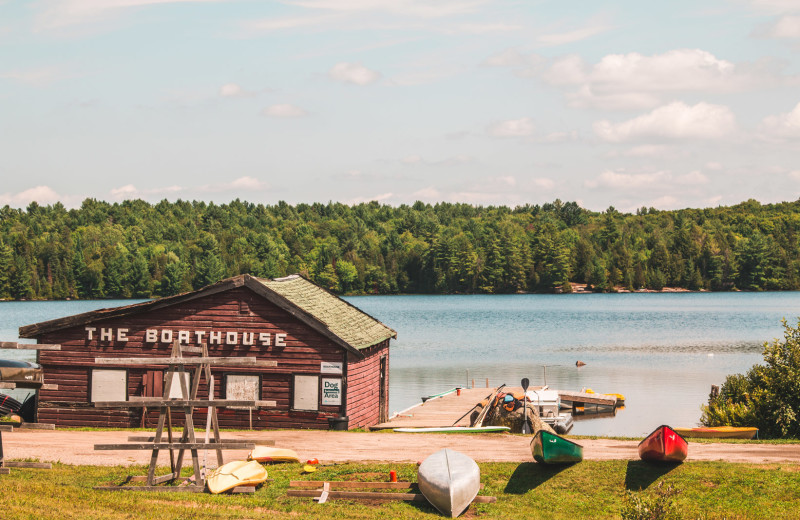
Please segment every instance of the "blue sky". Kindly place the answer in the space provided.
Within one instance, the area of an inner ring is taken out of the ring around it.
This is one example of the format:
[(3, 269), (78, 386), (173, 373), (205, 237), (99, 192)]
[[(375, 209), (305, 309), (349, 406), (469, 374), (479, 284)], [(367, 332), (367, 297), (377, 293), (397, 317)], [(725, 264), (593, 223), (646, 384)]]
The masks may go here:
[(765, 203), (797, 199), (800, 194), (800, 0), (708, 0), (704, 2), (431, 0), (303, 0), (275, 2), (248, 0), (0, 0), (0, 203), (23, 208), (32, 200), (76, 207), (88, 196), (113, 202), (131, 198), (228, 202), (236, 197), (261, 204), (338, 201), (351, 204), (374, 199), (391, 205), (441, 201), (510, 205), (575, 200), (588, 209), (715, 207), (754, 198)]

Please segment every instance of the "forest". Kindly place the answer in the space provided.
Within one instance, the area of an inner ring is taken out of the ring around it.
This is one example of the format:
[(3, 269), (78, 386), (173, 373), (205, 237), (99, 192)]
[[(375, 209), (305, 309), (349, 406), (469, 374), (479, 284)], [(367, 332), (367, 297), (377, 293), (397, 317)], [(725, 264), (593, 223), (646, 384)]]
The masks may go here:
[(199, 201), (163, 201), (153, 204), (137, 199), (113, 204), (88, 198), (77, 209), (67, 209), (60, 203), (44, 206), (32, 202), (26, 209), (0, 208), (0, 299), (48, 299), (152, 298), (190, 291), (243, 272), (270, 279), (298, 272), (336, 294), (469, 293), (571, 292), (573, 284), (585, 284), (595, 292), (650, 290), (677, 287), (693, 290), (728, 291), (797, 290), (800, 286), (800, 201), (763, 205), (754, 199), (729, 207), (664, 211), (644, 207), (631, 214), (609, 208), (602, 212), (588, 211), (572, 201), (510, 207), (446, 203), (391, 206), (372, 202), (350, 206), (339, 203), (290, 205), (282, 201), (270, 206), (237, 200), (222, 205)]

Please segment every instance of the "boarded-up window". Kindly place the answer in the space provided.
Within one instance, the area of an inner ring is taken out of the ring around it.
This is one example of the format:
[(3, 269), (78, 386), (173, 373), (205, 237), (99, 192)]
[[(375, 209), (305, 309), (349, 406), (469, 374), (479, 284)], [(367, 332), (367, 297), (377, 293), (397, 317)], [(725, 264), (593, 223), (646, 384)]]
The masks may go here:
[[(181, 372), (175, 372), (172, 379), (172, 383), (169, 390), (168, 399), (190, 399), (189, 392), (191, 392), (190, 379), (190, 374), (187, 372), (179, 373)], [(186, 384), (186, 394), (183, 393), (180, 381), (182, 376)], [(165, 386), (166, 384), (166, 374), (165, 376)]]
[(293, 409), (298, 410), (311, 410), (316, 411), (319, 407), (319, 376), (294, 375)]
[(91, 402), (116, 401), (127, 401), (127, 370), (104, 370), (96, 369), (92, 371), (91, 398)]
[(159, 370), (147, 370), (143, 377), (143, 390), (142, 395), (146, 397), (163, 397), (163, 384), (164, 378), (163, 371)]
[(225, 398), (231, 400), (238, 400), (257, 401), (261, 399), (260, 377), (256, 375), (235, 375), (231, 374), (226, 376)]

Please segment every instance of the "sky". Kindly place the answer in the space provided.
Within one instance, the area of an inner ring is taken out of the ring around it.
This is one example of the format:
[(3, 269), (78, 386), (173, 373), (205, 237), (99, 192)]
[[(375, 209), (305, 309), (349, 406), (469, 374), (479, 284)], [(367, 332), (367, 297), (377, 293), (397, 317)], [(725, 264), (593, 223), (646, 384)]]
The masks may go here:
[(670, 2), (562, 0), (0, 0), (0, 205), (24, 208), (32, 201), (76, 207), (87, 197), (116, 203), (125, 199), (230, 201), (236, 198), (260, 204), (376, 201), (391, 205), (445, 202), (511, 206), (571, 200), (590, 210), (680, 209), (725, 206), (753, 198), (764, 203), (796, 200), (800, 194), (800, 0), (674, 0)]

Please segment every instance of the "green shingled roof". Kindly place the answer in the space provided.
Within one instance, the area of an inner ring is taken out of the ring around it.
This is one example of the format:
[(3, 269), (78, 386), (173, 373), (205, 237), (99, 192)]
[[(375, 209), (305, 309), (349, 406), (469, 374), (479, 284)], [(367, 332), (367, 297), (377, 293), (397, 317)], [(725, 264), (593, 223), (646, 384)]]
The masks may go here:
[(396, 332), (379, 321), (338, 297), (298, 275), (294, 275), (272, 280), (259, 278), (253, 278), (266, 287), (281, 296), (303, 311), (322, 323), (336, 336), (354, 348), (360, 350), (374, 345), (387, 339), (396, 337)]

